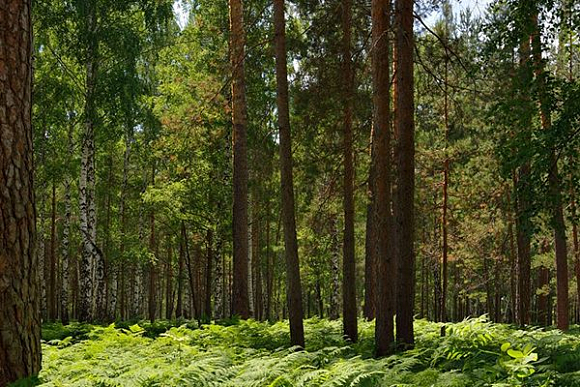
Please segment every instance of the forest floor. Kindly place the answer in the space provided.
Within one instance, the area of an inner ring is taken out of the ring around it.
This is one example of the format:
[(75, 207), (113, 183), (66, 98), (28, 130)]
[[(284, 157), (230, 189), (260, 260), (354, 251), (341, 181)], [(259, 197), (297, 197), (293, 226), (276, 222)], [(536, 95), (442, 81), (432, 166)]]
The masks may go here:
[(363, 321), (359, 322), (360, 341), (355, 344), (346, 343), (341, 336), (341, 322), (316, 319), (305, 320), (306, 351), (289, 348), (289, 335), (287, 322), (271, 323), (251, 321), (232, 321), (198, 326), (195, 322), (158, 321), (153, 324), (147, 322), (98, 326), (74, 323), (70, 325), (46, 324), (43, 328), (43, 369), (40, 375), (40, 386), (196, 386), (279, 386), (488, 386), (580, 386), (580, 336), (578, 327), (565, 334), (557, 330), (534, 328), (519, 330), (504, 324), (493, 324), (482, 317), (447, 325), (445, 338), (440, 336), (441, 324), (419, 320), (415, 321), (416, 348), (384, 358), (372, 359), (374, 324)]

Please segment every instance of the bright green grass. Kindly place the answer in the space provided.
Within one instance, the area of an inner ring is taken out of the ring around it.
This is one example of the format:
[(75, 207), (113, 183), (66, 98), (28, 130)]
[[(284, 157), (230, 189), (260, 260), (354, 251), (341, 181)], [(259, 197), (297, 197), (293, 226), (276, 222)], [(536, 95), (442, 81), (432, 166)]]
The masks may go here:
[(213, 325), (172, 327), (170, 322), (119, 327), (98, 327), (77, 324), (65, 327), (58, 325), (45, 325), (43, 332), (43, 369), (40, 376), (42, 386), (233, 386), (427, 386), (580, 386), (580, 337), (575, 333), (563, 334), (556, 330), (516, 330), (506, 325), (492, 324), (482, 317), (447, 326), (445, 338), (440, 337), (441, 324), (418, 320), (415, 324), (417, 345), (415, 349), (382, 359), (372, 359), (374, 324), (361, 321), (359, 326), (361, 341), (351, 346), (341, 338), (341, 321), (310, 319), (305, 322), (307, 348), (303, 352), (289, 346), (288, 323), (269, 324), (253, 321), (234, 322), (232, 326)]

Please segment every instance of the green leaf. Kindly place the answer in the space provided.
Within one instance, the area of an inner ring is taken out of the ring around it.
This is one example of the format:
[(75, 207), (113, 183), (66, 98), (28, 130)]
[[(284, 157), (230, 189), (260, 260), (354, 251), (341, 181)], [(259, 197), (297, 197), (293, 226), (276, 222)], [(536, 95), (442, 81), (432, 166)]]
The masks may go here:
[(518, 350), (510, 349), (507, 352), (508, 355), (515, 359), (523, 358), (524, 356), (523, 352)]

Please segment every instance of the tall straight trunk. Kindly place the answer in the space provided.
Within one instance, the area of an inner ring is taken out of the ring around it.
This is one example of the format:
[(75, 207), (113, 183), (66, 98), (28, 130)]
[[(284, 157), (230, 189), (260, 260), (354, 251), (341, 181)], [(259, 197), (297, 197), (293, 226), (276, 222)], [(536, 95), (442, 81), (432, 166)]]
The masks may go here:
[[(567, 250), (566, 229), (563, 212), (561, 185), (561, 180), (558, 169), (558, 159), (554, 149), (551, 149), (549, 159), (550, 163), (548, 171), (548, 185), (551, 201), (550, 205), (551, 217), (551, 221), (554, 231), (556, 262), (557, 302), (557, 327), (561, 330), (568, 330), (569, 326), (569, 296)], [(544, 89), (546, 84), (544, 67), (542, 59), (542, 51), (539, 25), (537, 11), (532, 17), (534, 25), (534, 32), (532, 36), (532, 47), (534, 62), (534, 70), (537, 80), (539, 93), (540, 113), (541, 123), (543, 131), (550, 131), (552, 126), (551, 119), (550, 103)]]
[(498, 258), (494, 260), (495, 265), (494, 266), (494, 308), (493, 321), (497, 323), (501, 323), (501, 292), (502, 287), (501, 286), (501, 260)]
[(414, 39), (413, 32), (413, 0), (396, 0), (396, 56), (395, 61), (397, 65), (396, 80), (397, 85), (396, 89), (397, 135), (398, 133), (397, 152), (397, 203), (398, 208), (397, 231), (398, 281), (396, 324), (397, 330), (396, 334), (398, 342), (408, 345), (414, 345), (413, 319), (414, 315), (415, 287), (414, 217), (414, 195), (415, 191), (414, 182), (415, 159), (414, 136), (414, 93), (413, 60)]
[[(156, 315), (156, 287), (157, 269), (154, 261), (158, 258), (155, 228), (155, 211), (151, 208), (150, 217), (150, 233), (149, 248), (152, 255), (153, 253), (153, 258), (148, 263), (149, 280), (148, 283), (148, 317), (151, 322), (154, 322)], [(155, 164), (153, 161), (151, 171), (151, 184), (155, 185)]]
[(344, 168), (343, 193), (344, 225), (343, 251), (343, 334), (353, 342), (358, 341), (357, 315), (356, 292), (355, 238), (354, 231), (354, 174), (352, 121), (354, 85), (354, 73), (352, 67), (351, 49), (352, 21), (352, 0), (342, 0), (342, 17), (343, 39), (342, 57), (343, 77), (344, 82), (343, 87), (344, 104), (343, 109), (344, 118), (343, 157)]
[[(248, 242), (248, 272), (248, 280), (247, 278), (248, 286), (249, 312), (251, 317), (255, 318), (254, 309), (254, 284), (253, 277), (254, 273), (253, 268), (253, 257), (254, 259), (252, 239), (254, 232), (254, 225), (251, 221), (248, 225), (248, 236), (247, 234)], [(253, 205), (252, 208), (253, 211)]]
[(576, 206), (575, 194), (573, 190), (571, 194), (572, 198), (572, 203), (571, 207), (572, 217), (572, 237), (573, 241), (574, 263), (575, 275), (577, 287), (577, 304), (576, 323), (580, 323), (580, 250), (578, 232), (578, 223), (576, 219), (577, 213)]
[(96, 302), (97, 306), (97, 315), (99, 321), (110, 321), (115, 319), (116, 307), (116, 281), (115, 270), (110, 259), (110, 253), (111, 235), (110, 231), (111, 217), (111, 194), (114, 174), (113, 167), (113, 161), (112, 154), (108, 154), (107, 164), (106, 198), (105, 203), (105, 224), (102, 259), (97, 264), (97, 298)]
[[(375, 312), (376, 308), (375, 304), (376, 294), (376, 268), (375, 261), (376, 249), (375, 238), (373, 234), (374, 227), (374, 223), (372, 219), (374, 215), (374, 207), (372, 203), (368, 203), (366, 210), (366, 222), (365, 245), (365, 267), (364, 290), (365, 295), (363, 313), (364, 318), (369, 321), (375, 318)], [(373, 180), (372, 175), (373, 177), (372, 170), (369, 174), (369, 199), (374, 201), (372, 192)]]
[[(510, 215), (508, 222), (509, 253), (510, 265), (510, 309), (511, 309), (508, 321), (506, 322), (514, 323), (516, 322), (517, 296), (518, 272), (517, 269), (517, 253), (515, 245), (514, 233), (513, 228), (513, 220)], [(508, 204), (510, 201), (508, 197)]]
[[(225, 316), (224, 309), (224, 286), (223, 282), (224, 276), (222, 255), (223, 257), (222, 244), (222, 238), (220, 234), (216, 234), (216, 238), (214, 258), (214, 268), (215, 266), (213, 282), (214, 294), (214, 303), (213, 318), (217, 320), (217, 319), (221, 319)], [(216, 229), (220, 229), (217, 226)]]
[(174, 307), (174, 300), (173, 277), (173, 247), (171, 238), (168, 234), (167, 239), (167, 249), (166, 272), (166, 299), (165, 308), (166, 306), (165, 317), (167, 319), (172, 319), (173, 315)]
[(182, 220), (181, 231), (181, 235), (184, 242), (185, 256), (185, 260), (187, 267), (189, 284), (190, 298), (190, 309), (189, 313), (192, 318), (197, 317), (198, 313), (196, 297), (195, 278), (195, 272), (194, 265), (191, 258), (188, 240), (188, 234), (184, 223)]
[(329, 307), (330, 306), (329, 319), (334, 320), (339, 318), (339, 298), (340, 282), (339, 278), (340, 272), (340, 250), (338, 224), (336, 217), (336, 215), (332, 215), (331, 218), (331, 292)]
[(270, 201), (269, 198), (266, 202), (266, 237), (265, 235), (266, 241), (266, 290), (265, 313), (265, 317), (268, 321), (272, 321), (272, 309), (273, 287), (273, 281), (274, 277), (273, 272), (273, 268), (274, 264), (273, 259), (273, 255), (270, 249)]
[(81, 150), (81, 169), (79, 185), (80, 225), (82, 244), (82, 257), (80, 269), (80, 282), (81, 292), (79, 310), (79, 321), (91, 321), (93, 317), (94, 273), (95, 266), (99, 255), (96, 244), (95, 181), (95, 139), (94, 130), (96, 115), (95, 93), (97, 74), (97, 53), (98, 49), (96, 33), (97, 29), (97, 6), (96, 1), (87, 1), (86, 14), (87, 39), (88, 43), (86, 58), (85, 129), (82, 137)]
[(254, 299), (253, 303), (254, 307), (254, 318), (261, 321), (263, 318), (262, 278), (261, 272), (261, 256), (260, 243), (261, 231), (260, 226), (261, 226), (258, 200), (254, 200), (252, 208), (252, 231), (251, 235), (252, 255), (253, 289), (253, 293)]
[(234, 265), (232, 313), (246, 319), (250, 316), (248, 289), (248, 179), (246, 128), (247, 114), (244, 67), (245, 49), (245, 35), (243, 23), (243, 5), (242, 0), (229, 0), (230, 34), (230, 58), (232, 70), (232, 110), (233, 132), (233, 254)]
[[(71, 213), (71, 195), (70, 178), (67, 174), (64, 184), (65, 195), (64, 202), (65, 211), (64, 218), (61, 247), (62, 251), (62, 264), (61, 268), (62, 274), (62, 284), (60, 301), (61, 305), (61, 321), (64, 326), (69, 323), (69, 281), (70, 251), (70, 235)], [(72, 142), (71, 134), (69, 131), (69, 155), (71, 154)]]
[[(573, 186), (573, 182), (572, 184), (570, 193), (571, 199), (572, 228), (573, 250), (575, 269), (575, 273), (577, 288), (577, 304), (576, 323), (580, 323), (580, 250), (578, 234), (577, 206), (576, 201), (576, 193)], [(574, 37), (573, 30), (573, 1), (569, 1), (568, 6), (568, 14), (569, 28), (568, 39), (569, 37), (568, 46), (569, 51), (568, 72), (568, 80), (571, 84), (574, 80), (574, 75), (573, 71), (574, 65), (574, 58), (573, 51), (574, 47), (573, 42)], [(573, 158), (571, 161), (572, 167), (576, 166), (577, 158)]]
[[(450, 170), (449, 165), (450, 162), (447, 154), (444, 163), (443, 199), (442, 218), (441, 224), (442, 230), (442, 286), (439, 312), (440, 311), (439, 321), (443, 322), (447, 321), (447, 306), (448, 280), (448, 200), (449, 174)], [(444, 88), (444, 114), (445, 136), (445, 145), (446, 151), (449, 144), (449, 113), (448, 90), (448, 65), (449, 59), (446, 52), (445, 57)], [(448, 36), (448, 32), (446, 32), (446, 37)]]
[(46, 201), (45, 194), (45, 190), (46, 182), (43, 183), (39, 191), (38, 198), (38, 207), (37, 234), (36, 247), (38, 258), (37, 258), (39, 267), (40, 297), (41, 318), (44, 320), (48, 318), (47, 301), (47, 283), (48, 273), (46, 269), (47, 258), (45, 252), (45, 205)]
[(178, 266), (177, 289), (177, 294), (176, 317), (178, 319), (184, 317), (183, 310), (183, 289), (185, 274), (185, 243), (184, 226), (182, 221), (181, 235), (179, 241), (179, 249)]
[(48, 294), (47, 299), (49, 320), (54, 322), (57, 318), (57, 303), (56, 299), (57, 293), (57, 266), (56, 243), (56, 186), (54, 181), (52, 185), (51, 204), (51, 226), (50, 249), (49, 279)]
[(207, 261), (206, 265), (205, 292), (205, 297), (204, 310), (205, 318), (211, 321), (212, 313), (211, 305), (212, 287), (213, 265), (214, 261), (213, 238), (213, 230), (209, 227), (206, 234), (206, 253)]
[(289, 110), (285, 30), (285, 7), (284, 0), (274, 0), (274, 18), (277, 98), (278, 120), (280, 143), (282, 218), (284, 229), (285, 252), (287, 276), (287, 293), (291, 340), (291, 344), (304, 347), (304, 336), (302, 294), (296, 230), (293, 182), (291, 134)]
[(0, 212), (0, 386), (5, 386), (14, 381), (37, 374), (41, 366), (40, 330), (41, 326), (39, 291), (38, 257), (35, 253), (36, 215), (33, 182), (33, 164), (32, 119), (32, 41), (31, 2), (26, 0), (7, 2), (0, 2), (0, 13), (2, 20), (0, 31), (0, 98), (0, 183), (1, 191)]
[(375, 356), (383, 356), (391, 353), (394, 339), (394, 323), (396, 279), (394, 275), (396, 271), (396, 262), (392, 249), (391, 233), (392, 229), (391, 198), (391, 155), (390, 132), (390, 88), (389, 49), (388, 33), (390, 26), (389, 19), (391, 6), (390, 1), (378, 0), (372, 0), (371, 5), (372, 31), (372, 48), (373, 116), (374, 123), (372, 145), (372, 160), (373, 178), (371, 184), (374, 184), (373, 209), (373, 235), (376, 248), (377, 286), (376, 309), (375, 342)]
[[(530, 324), (531, 284), (531, 238), (533, 225), (530, 218), (531, 210), (531, 173), (530, 162), (526, 160), (517, 170), (513, 177), (515, 196), (516, 230), (517, 236), (517, 249), (518, 257), (517, 261), (518, 271), (517, 308), (516, 312), (517, 322), (520, 326)], [(530, 53), (530, 44), (528, 36), (524, 36), (519, 48), (521, 81), (522, 84), (528, 84), (530, 80), (531, 75), (528, 70)], [(520, 130), (529, 130), (528, 128), (531, 124), (529, 117), (524, 117)], [(528, 102), (529, 97), (526, 90), (520, 90), (522, 102)], [(530, 135), (526, 133), (526, 138), (529, 140)]]
[[(133, 124), (132, 120), (129, 120), (125, 132), (125, 148), (123, 160), (123, 174), (121, 186), (121, 193), (119, 206), (120, 222), (120, 244), (119, 248), (120, 256), (125, 264), (126, 235), (127, 223), (127, 213), (126, 206), (128, 190), (128, 180), (129, 168), (133, 130)], [(121, 287), (120, 308), (120, 312), (121, 320), (125, 320), (127, 316), (126, 313), (127, 304), (126, 306), (125, 275), (125, 270), (120, 270), (121, 280), (120, 289)]]

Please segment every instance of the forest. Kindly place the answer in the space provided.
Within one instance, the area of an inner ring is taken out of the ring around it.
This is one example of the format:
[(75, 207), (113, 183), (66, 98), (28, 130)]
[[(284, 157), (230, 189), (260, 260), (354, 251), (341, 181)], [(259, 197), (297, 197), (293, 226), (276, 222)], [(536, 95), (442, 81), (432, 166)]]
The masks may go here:
[(580, 1), (571, 0), (0, 0), (0, 386), (152, 387), (156, 386), (349, 387), (509, 387), (580, 386), (580, 154)]

